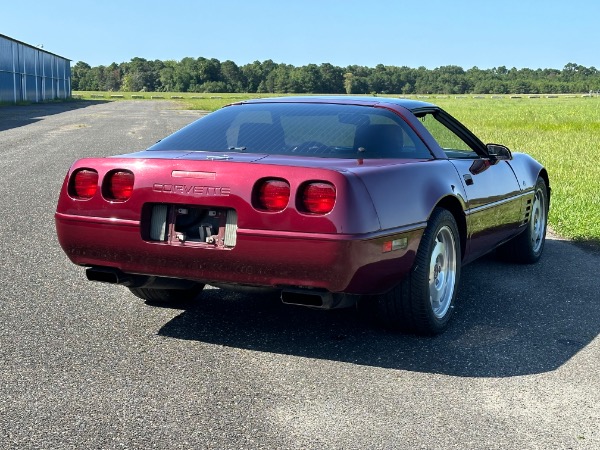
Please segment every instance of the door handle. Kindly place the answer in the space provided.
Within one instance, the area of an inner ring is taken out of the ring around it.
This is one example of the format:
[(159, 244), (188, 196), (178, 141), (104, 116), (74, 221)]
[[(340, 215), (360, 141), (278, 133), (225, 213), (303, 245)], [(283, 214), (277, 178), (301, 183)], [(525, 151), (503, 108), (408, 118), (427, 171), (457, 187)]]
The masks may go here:
[(469, 174), (464, 174), (463, 177), (467, 186), (473, 185), (474, 183), (472, 176)]

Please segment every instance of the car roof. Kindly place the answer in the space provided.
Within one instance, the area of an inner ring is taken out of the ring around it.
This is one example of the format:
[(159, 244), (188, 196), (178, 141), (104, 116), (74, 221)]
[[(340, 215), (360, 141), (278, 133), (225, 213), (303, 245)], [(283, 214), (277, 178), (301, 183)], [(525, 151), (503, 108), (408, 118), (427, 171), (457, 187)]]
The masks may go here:
[(360, 105), (366, 106), (385, 105), (385, 104), (401, 106), (411, 111), (417, 109), (428, 107), (436, 107), (433, 104), (416, 100), (401, 98), (383, 97), (361, 96), (331, 95), (320, 96), (300, 96), (270, 97), (253, 99), (235, 103), (236, 104), (273, 103), (312, 103), (335, 104)]

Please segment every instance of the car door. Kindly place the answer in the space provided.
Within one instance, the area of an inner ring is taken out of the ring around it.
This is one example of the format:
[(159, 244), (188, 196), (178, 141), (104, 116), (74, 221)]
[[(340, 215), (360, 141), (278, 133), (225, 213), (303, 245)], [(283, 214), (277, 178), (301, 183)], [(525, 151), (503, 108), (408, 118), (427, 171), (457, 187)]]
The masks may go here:
[(433, 110), (419, 115), (422, 123), (432, 135), (456, 169), (462, 182), (467, 198), (466, 220), (468, 229), (467, 260), (471, 260), (485, 253), (516, 233), (522, 220), (522, 198), (519, 183), (508, 162), (487, 154), (486, 146), (453, 117), (441, 110)]

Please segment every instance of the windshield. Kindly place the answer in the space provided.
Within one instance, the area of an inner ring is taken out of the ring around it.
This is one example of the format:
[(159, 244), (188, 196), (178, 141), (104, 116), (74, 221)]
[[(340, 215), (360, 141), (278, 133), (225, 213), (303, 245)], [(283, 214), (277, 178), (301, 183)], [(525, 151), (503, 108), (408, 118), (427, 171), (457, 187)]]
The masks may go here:
[(366, 106), (299, 103), (254, 103), (229, 106), (198, 120), (149, 148), (149, 150), (172, 150), (234, 152), (286, 155), (303, 155), (340, 158), (405, 158), (431, 159), (431, 154), (411, 128), (398, 116), (388, 110)]

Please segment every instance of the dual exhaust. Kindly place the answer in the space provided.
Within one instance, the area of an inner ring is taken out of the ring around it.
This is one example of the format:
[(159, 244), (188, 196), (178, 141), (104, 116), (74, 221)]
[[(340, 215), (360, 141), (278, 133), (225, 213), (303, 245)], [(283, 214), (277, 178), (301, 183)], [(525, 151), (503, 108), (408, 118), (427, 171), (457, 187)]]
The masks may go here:
[[(86, 276), (89, 281), (93, 281), (120, 285), (133, 288), (176, 289), (186, 289), (194, 287), (197, 283), (189, 280), (132, 274), (127, 274), (118, 269), (106, 267), (91, 267), (86, 270)], [(281, 292), (281, 299), (284, 304), (296, 305), (310, 307), (320, 309), (329, 309), (349, 307), (354, 305), (360, 296), (349, 294), (328, 292), (314, 289), (284, 288)], [(228, 285), (217, 285), (227, 290)]]
[(89, 281), (94, 281), (125, 286), (131, 288), (177, 289), (187, 289), (192, 288), (198, 284), (189, 280), (152, 276), (129, 274), (125, 273), (118, 269), (106, 267), (91, 267), (86, 270), (86, 276)]

